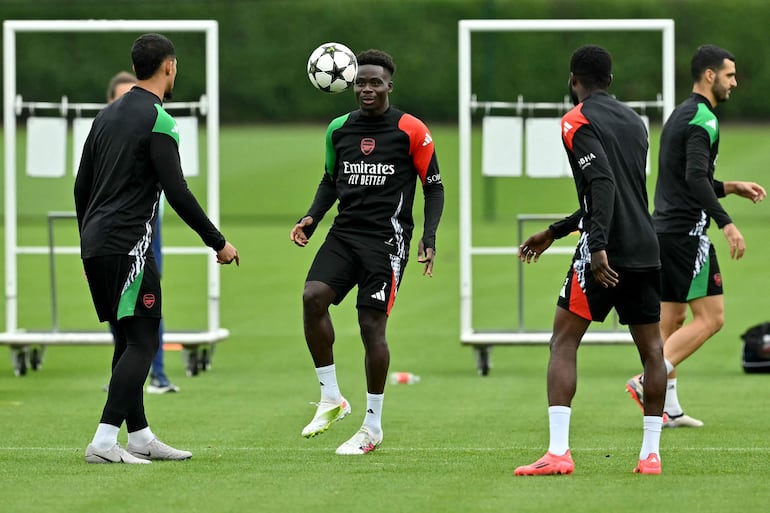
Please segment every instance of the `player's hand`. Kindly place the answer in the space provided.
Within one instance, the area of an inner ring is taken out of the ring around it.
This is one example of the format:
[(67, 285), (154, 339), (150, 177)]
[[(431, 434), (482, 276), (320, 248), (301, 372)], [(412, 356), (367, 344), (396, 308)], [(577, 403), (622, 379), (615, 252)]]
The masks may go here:
[(728, 242), (730, 249), (730, 255), (732, 259), (739, 259), (743, 257), (746, 249), (745, 241), (742, 235), (733, 222), (721, 228)]
[(606, 288), (615, 287), (619, 281), (619, 276), (617, 272), (610, 267), (605, 249), (591, 253), (591, 270), (594, 277), (602, 286)]
[(433, 248), (425, 248), (424, 244), (421, 238), (418, 243), (418, 263), (424, 263), (425, 267), (422, 274), (431, 277), (433, 276), (432, 270), (435, 257), (435, 252)]
[(217, 259), (217, 263), (225, 265), (230, 264), (234, 261), (238, 267), (239, 265), (239, 257), (237, 249), (233, 245), (228, 242), (226, 242), (224, 247), (216, 253)]
[(732, 184), (735, 194), (748, 199), (755, 203), (763, 200), (766, 196), (766, 192), (764, 188), (758, 184), (753, 182), (733, 182)]
[(519, 252), (518, 254), (520, 261), (527, 263), (537, 262), (544, 251), (548, 249), (554, 241), (553, 232), (549, 229), (531, 235), (524, 243), (519, 246)]
[(304, 228), (313, 224), (314, 220), (311, 216), (305, 216), (293, 228), (290, 233), (290, 240), (294, 242), (297, 246), (301, 247), (305, 247), (307, 244), (309, 239), (308, 238), (304, 231)]

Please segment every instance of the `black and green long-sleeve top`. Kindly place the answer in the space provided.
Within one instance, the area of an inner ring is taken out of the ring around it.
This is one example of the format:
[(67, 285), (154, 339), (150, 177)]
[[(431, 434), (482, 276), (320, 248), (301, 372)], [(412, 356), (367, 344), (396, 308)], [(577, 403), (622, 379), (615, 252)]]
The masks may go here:
[(161, 191), (165, 193), (168, 203), (191, 228), (197, 232), (206, 245), (217, 251), (224, 247), (225, 239), (209, 219), (188, 187), (182, 172), (178, 148), (179, 136), (176, 121), (163, 109), (161, 100), (154, 94), (136, 85), (119, 99), (105, 107), (96, 117), (85, 143), (74, 187), (74, 195), (77, 218), (81, 239), (81, 258), (112, 255), (144, 255), (150, 250)]
[(417, 181), (421, 182), (424, 198), (424, 228), (422, 239), (426, 248), (436, 249), (436, 232), (443, 209), (444, 191), (432, 137), (424, 122), (391, 106), (382, 116), (364, 116), (358, 109), (335, 119), (329, 124), (326, 135), (326, 154), (325, 171), (307, 215), (314, 217), (314, 224), (305, 231), (309, 237), (327, 212), (338, 200), (338, 213), (329, 231), (340, 235), (374, 237), (397, 244), (407, 256), (414, 225), (413, 206)]
[(653, 219), (657, 233), (703, 235), (713, 218), (719, 229), (733, 221), (717, 199), (725, 196), (724, 184), (714, 178), (714, 174), (719, 145), (719, 128), (718, 119), (709, 101), (701, 95), (693, 92), (685, 101), (678, 105), (664, 125), (660, 141), (659, 168), (654, 199)]

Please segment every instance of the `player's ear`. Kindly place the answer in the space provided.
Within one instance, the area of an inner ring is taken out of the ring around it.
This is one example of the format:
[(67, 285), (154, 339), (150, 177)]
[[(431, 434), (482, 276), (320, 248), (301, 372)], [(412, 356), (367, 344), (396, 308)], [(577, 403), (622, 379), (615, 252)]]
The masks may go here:
[(614, 76), (613, 74), (610, 74), (608, 83), (608, 87), (612, 84)]
[(176, 61), (174, 57), (167, 57), (164, 62), (163, 65), (164, 75), (169, 76), (173, 74), (175, 67), (175, 63)]

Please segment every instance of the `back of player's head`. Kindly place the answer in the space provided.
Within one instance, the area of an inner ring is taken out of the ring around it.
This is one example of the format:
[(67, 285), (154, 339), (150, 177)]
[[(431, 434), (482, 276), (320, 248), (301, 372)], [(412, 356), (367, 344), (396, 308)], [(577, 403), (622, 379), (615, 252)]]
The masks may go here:
[(125, 84), (135, 84), (137, 81), (136, 77), (131, 73), (126, 71), (121, 71), (111, 78), (109, 82), (106, 94), (107, 101), (113, 101), (116, 97), (116, 93), (118, 86)]
[(374, 65), (381, 66), (388, 71), (391, 77), (395, 74), (396, 68), (395, 64), (391, 56), (387, 53), (383, 51), (374, 49), (370, 49), (359, 53), (356, 57), (359, 66), (366, 65)]
[(570, 63), (570, 70), (580, 81), (584, 86), (590, 89), (599, 88), (607, 88), (611, 82), (612, 76), (612, 60), (608, 51), (600, 46), (592, 45), (584, 45), (575, 50), (572, 55)]
[(163, 35), (155, 33), (149, 33), (141, 36), (136, 39), (132, 47), (131, 52), (132, 61), (136, 75), (138, 80), (145, 80), (154, 75), (166, 58), (175, 57), (175, 49), (173, 43)]
[(707, 44), (699, 47), (693, 56), (691, 62), (691, 76), (695, 82), (699, 81), (703, 74), (707, 69), (711, 69), (717, 71), (723, 67), (725, 59), (735, 62), (735, 58), (729, 51), (714, 45)]

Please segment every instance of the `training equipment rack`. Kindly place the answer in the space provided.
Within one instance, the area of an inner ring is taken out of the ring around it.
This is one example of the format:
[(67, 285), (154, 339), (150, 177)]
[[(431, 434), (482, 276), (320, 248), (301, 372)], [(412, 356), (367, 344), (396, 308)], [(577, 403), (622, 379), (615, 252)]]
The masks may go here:
[[(548, 343), (551, 333), (526, 330), (521, 323), (523, 308), (522, 287), (519, 279), (519, 329), (515, 331), (481, 331), (474, 328), (473, 315), (472, 258), (490, 255), (509, 255), (512, 260), (517, 258), (518, 244), (504, 247), (481, 247), (473, 245), (472, 198), (472, 113), (478, 110), (489, 113), (490, 109), (531, 112), (542, 110), (557, 110), (568, 103), (528, 103), (519, 98), (519, 102), (478, 101), (472, 90), (472, 50), (471, 37), (473, 33), (599, 31), (659, 31), (662, 36), (662, 77), (661, 92), (656, 100), (627, 103), (633, 108), (657, 107), (662, 110), (664, 121), (673, 110), (675, 103), (674, 59), (674, 21), (670, 19), (587, 19), (493, 20), (476, 19), (458, 21), (459, 132), (460, 260), (460, 335), (462, 344), (472, 346), (476, 352), (476, 363), (480, 373), (485, 376), (489, 370), (489, 350), (494, 345)], [(590, 331), (584, 336), (583, 342), (610, 343), (631, 341), (628, 332), (616, 330), (609, 331)], [(522, 239), (522, 222), (534, 220), (543, 220), (550, 217), (519, 215), (519, 239)], [(555, 147), (550, 154), (564, 154), (562, 147)], [(513, 143), (501, 148), (510, 156)], [(521, 136), (521, 132), (514, 123), (513, 128), (519, 130), (517, 136), (511, 135), (509, 141)]]
[[(0, 345), (11, 345), (16, 375), (24, 375), (28, 362), (34, 370), (40, 364), (42, 351), (46, 345), (87, 345), (112, 343), (112, 336), (106, 328), (101, 332), (60, 331), (56, 325), (55, 300), (54, 296), (54, 326), (52, 331), (29, 331), (18, 325), (18, 302), (17, 297), (18, 259), (20, 255), (50, 254), (52, 269), (54, 255), (80, 255), (79, 247), (55, 247), (52, 242), (52, 224), (55, 219), (72, 218), (74, 213), (48, 212), (50, 246), (19, 246), (17, 235), (17, 191), (16, 118), (26, 108), (33, 109), (58, 108), (66, 118), (68, 111), (97, 110), (104, 105), (67, 103), (65, 96), (60, 104), (48, 104), (41, 102), (23, 102), (17, 92), (16, 37), (18, 33), (104, 33), (189, 32), (205, 34), (205, 94), (198, 103), (166, 103), (166, 108), (187, 107), (197, 110), (206, 117), (207, 163), (207, 213), (214, 224), (219, 226), (219, 70), (218, 23), (213, 20), (7, 20), (3, 22), (4, 110), (4, 172), (5, 298), (5, 331), (0, 333)], [(219, 313), (220, 277), (215, 255), (208, 247), (163, 247), (164, 254), (207, 255), (207, 329), (203, 331), (179, 332), (164, 332), (164, 342), (181, 344), (187, 351), (187, 373), (194, 376), (199, 369), (208, 369), (214, 344), (227, 338), (229, 331), (221, 327)]]

